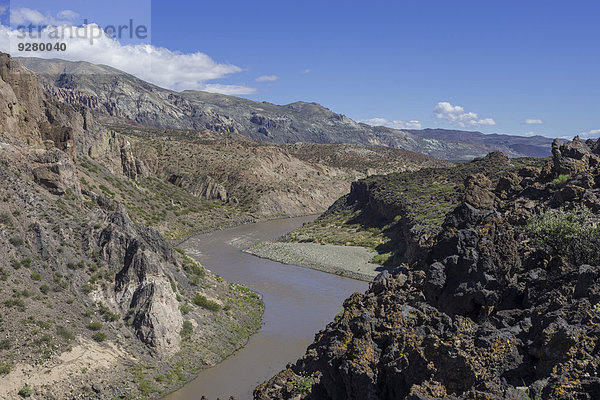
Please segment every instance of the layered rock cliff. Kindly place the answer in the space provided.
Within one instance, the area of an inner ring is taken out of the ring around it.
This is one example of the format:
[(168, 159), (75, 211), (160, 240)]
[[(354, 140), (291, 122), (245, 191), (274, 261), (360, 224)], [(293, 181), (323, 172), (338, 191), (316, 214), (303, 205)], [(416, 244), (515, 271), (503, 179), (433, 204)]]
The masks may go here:
[(142, 161), (134, 156), (130, 144), (124, 137), (101, 126), (86, 108), (56, 102), (41, 91), (36, 76), (6, 54), (0, 54), (0, 254), (0, 392), (0, 399), (17, 399), (20, 392), (31, 390), (38, 399), (51, 399), (71, 397), (106, 399), (129, 397), (154, 398), (192, 378), (199, 369), (217, 362), (244, 344), (248, 336), (259, 327), (262, 305), (258, 296), (243, 287), (230, 285), (182, 253), (175, 251), (157, 231), (132, 221), (125, 206), (114, 199), (107, 187), (90, 182), (90, 170), (101, 172), (105, 179), (135, 188), (138, 181), (149, 174)]

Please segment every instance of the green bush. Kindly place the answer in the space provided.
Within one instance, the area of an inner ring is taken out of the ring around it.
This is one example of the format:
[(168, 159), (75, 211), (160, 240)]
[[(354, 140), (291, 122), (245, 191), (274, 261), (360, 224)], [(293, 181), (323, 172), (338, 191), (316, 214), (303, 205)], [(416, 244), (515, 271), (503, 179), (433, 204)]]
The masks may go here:
[(10, 244), (11, 244), (16, 247), (19, 247), (24, 245), (25, 243), (23, 239), (19, 237), (11, 237), (9, 240)]
[(62, 326), (56, 326), (56, 331), (59, 336), (68, 341), (75, 339), (75, 335), (70, 331), (66, 328)]
[(213, 301), (209, 300), (204, 296), (200, 294), (196, 294), (195, 298), (193, 299), (193, 303), (196, 305), (214, 312), (219, 311), (221, 307), (219, 304)]
[(8, 307), (15, 307), (18, 311), (22, 312), (26, 311), (26, 307), (25, 303), (22, 299), (18, 298), (12, 298), (5, 301), (5, 305)]
[(4, 361), (6, 362), (0, 362), (0, 376), (6, 375), (10, 373), (14, 367), (14, 366), (13, 362), (9, 361)]
[(12, 226), (12, 220), (11, 216), (7, 213), (1, 213), (0, 216), (0, 224), (2, 224), (8, 226)]
[(93, 340), (98, 341), (96, 342), (101, 342), (105, 340), (107, 336), (106, 333), (102, 332), (95, 332), (92, 336)]
[(192, 311), (192, 307), (188, 304), (184, 304), (179, 307), (182, 314), (186, 315), (187, 314), (191, 311)]
[(193, 331), (193, 326), (191, 322), (187, 320), (186, 319), (183, 323), (180, 333), (180, 335), (184, 338), (190, 337), (192, 335)]
[(31, 278), (36, 281), (40, 281), (42, 278), (42, 277), (41, 273), (37, 272), (33, 272), (31, 275)]
[(310, 375), (311, 376), (304, 375), (302, 374), (297, 377), (294, 383), (295, 388), (302, 394), (306, 394), (309, 393), (315, 381), (314, 376)]
[(87, 324), (87, 328), (93, 331), (98, 331), (103, 328), (103, 323), (94, 321)]
[(532, 241), (533, 245), (539, 247), (548, 252), (563, 257), (574, 265), (589, 264), (596, 265), (600, 264), (600, 226), (591, 220), (592, 214), (590, 210), (584, 207), (580, 207), (573, 210), (555, 209), (549, 209), (531, 218), (524, 228), (524, 232)]
[(43, 294), (47, 294), (49, 292), (50, 288), (47, 284), (44, 284), (40, 286), (40, 290)]
[(12, 344), (10, 340), (11, 339), (4, 339), (0, 340), (0, 350), (8, 350), (11, 348)]
[(29, 397), (33, 394), (33, 390), (31, 386), (27, 384), (26, 384), (19, 390), (18, 394), (22, 397), (27, 398), (25, 397)]
[(570, 174), (562, 174), (555, 178), (552, 182), (551, 180), (550, 185), (553, 189), (557, 190), (565, 186), (566, 182), (570, 178)]

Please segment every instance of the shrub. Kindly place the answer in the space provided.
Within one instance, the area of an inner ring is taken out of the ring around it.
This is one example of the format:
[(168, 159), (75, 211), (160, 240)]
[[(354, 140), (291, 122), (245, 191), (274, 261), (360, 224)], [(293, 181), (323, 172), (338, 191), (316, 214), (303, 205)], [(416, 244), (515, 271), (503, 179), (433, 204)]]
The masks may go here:
[(40, 290), (43, 294), (47, 294), (48, 293), (50, 289), (48, 285), (46, 284), (44, 284), (40, 286)]
[(102, 332), (95, 332), (92, 336), (93, 340), (98, 341), (96, 342), (101, 342), (105, 340), (107, 336), (106, 333)]
[(565, 186), (566, 182), (570, 178), (570, 174), (562, 174), (550, 182), (550, 186), (554, 189), (557, 190)]
[(0, 224), (2, 224), (8, 226), (12, 226), (12, 220), (11, 216), (7, 213), (1, 213), (0, 216)]
[(11, 339), (4, 339), (0, 340), (0, 350), (8, 350), (11, 348), (12, 344), (10, 340)]
[(87, 324), (87, 328), (93, 331), (99, 331), (101, 328), (102, 330), (103, 325), (101, 322), (97, 322), (93, 321)]
[(23, 239), (19, 237), (11, 237), (9, 240), (10, 244), (11, 244), (16, 247), (19, 247), (24, 245), (25, 243)]
[(592, 213), (586, 207), (580, 207), (573, 210), (556, 209), (549, 209), (531, 218), (524, 228), (524, 232), (532, 241), (534, 245), (552, 254), (562, 256), (575, 265), (587, 264), (598, 265), (600, 261), (600, 226), (591, 220)]
[(193, 303), (196, 305), (214, 312), (219, 311), (221, 307), (219, 304), (213, 301), (209, 300), (204, 296), (200, 294), (196, 294), (195, 298), (193, 299)]
[(27, 398), (25, 397), (29, 397), (33, 394), (33, 390), (31, 386), (27, 384), (26, 384), (19, 390), (18, 394), (22, 397)]
[(296, 379), (294, 383), (294, 385), (298, 391), (302, 394), (306, 394), (309, 393), (315, 381), (314, 376), (310, 375), (311, 376), (303, 375), (299, 375)]
[(192, 310), (192, 308), (188, 303), (184, 304), (179, 307), (182, 314), (186, 315), (187, 314)]
[(66, 328), (62, 326), (56, 326), (56, 331), (59, 336), (68, 341), (75, 339), (75, 335), (70, 331)]
[(42, 277), (41, 273), (37, 272), (33, 272), (31, 275), (31, 278), (36, 281), (40, 281), (42, 278)]
[(10, 373), (12, 370), (14, 366), (13, 362), (9, 361), (5, 361), (7, 362), (0, 362), (0, 376), (6, 375)]
[(26, 307), (25, 303), (22, 299), (18, 298), (12, 298), (10, 299), (5, 301), (5, 305), (8, 307), (15, 307), (18, 311), (22, 312), (26, 311)]
[(181, 332), (180, 330), (180, 335), (184, 338), (190, 337), (192, 335), (193, 331), (193, 327), (192, 323), (188, 320), (185, 320), (182, 325)]

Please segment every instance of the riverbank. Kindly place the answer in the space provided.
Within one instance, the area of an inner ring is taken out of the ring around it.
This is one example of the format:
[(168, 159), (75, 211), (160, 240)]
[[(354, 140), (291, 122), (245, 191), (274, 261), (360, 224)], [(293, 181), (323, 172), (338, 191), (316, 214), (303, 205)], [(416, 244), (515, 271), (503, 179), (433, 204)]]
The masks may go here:
[(179, 390), (167, 396), (164, 400), (197, 400), (203, 395), (212, 400), (217, 398), (226, 399), (232, 396), (239, 400), (251, 400), (254, 388), (286, 365), (289, 361), (302, 355), (316, 333), (338, 314), (344, 300), (353, 293), (365, 291), (368, 285), (364, 282), (324, 273), (311, 269), (283, 264), (257, 257), (242, 251), (257, 242), (275, 239), (309, 221), (314, 217), (279, 219), (217, 231), (192, 238), (179, 246), (183, 250), (229, 282), (237, 282), (261, 294), (265, 307), (262, 325), (258, 333), (252, 335), (246, 345), (218, 364), (199, 372), (197, 378)]
[(377, 253), (373, 250), (357, 246), (343, 246), (326, 244), (281, 242), (275, 241), (263, 241), (255, 244), (245, 251), (256, 256), (285, 264), (302, 266), (324, 272), (368, 282), (372, 281), (384, 268), (383, 266), (370, 262)]

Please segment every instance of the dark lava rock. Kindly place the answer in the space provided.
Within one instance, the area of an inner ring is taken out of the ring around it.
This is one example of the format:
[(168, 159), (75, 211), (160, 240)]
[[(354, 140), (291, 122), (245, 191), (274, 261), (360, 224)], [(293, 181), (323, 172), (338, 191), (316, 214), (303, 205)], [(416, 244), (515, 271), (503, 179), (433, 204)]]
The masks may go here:
[[(366, 293), (353, 295), (345, 301), (343, 314), (319, 333), (302, 358), (257, 388), (254, 393), (254, 399), (374, 400), (379, 399), (600, 399), (600, 314), (597, 310), (600, 299), (600, 266), (572, 265), (561, 257), (533, 247), (518, 229), (534, 213), (550, 207), (587, 205), (595, 211), (597, 171), (597, 143), (585, 143), (577, 138), (571, 143), (554, 142), (551, 166), (541, 170), (527, 169), (501, 179), (492, 193), (489, 180), (482, 175), (466, 177), (462, 203), (447, 215), (443, 227), (427, 257), (429, 262), (407, 266), (396, 274), (382, 273), (374, 281)], [(564, 173), (571, 175), (565, 188), (554, 188), (550, 181)]]

